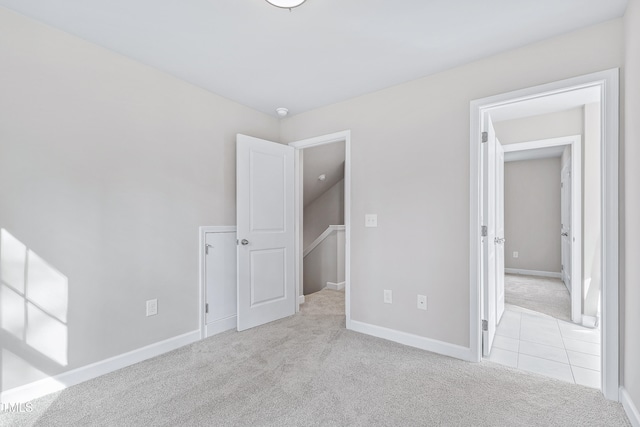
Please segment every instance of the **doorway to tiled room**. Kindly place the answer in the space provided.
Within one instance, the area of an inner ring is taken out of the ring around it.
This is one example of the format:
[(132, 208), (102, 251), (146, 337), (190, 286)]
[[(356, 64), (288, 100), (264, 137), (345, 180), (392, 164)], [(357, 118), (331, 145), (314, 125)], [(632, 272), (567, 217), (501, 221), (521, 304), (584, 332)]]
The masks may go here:
[(521, 275), (505, 274), (505, 312), (497, 328), (492, 350), (488, 360), (519, 369), (598, 389), (601, 387), (601, 379), (600, 329), (590, 328), (570, 322), (570, 312), (569, 293), (560, 279)]
[(602, 160), (603, 145), (602, 108), (601, 97), (594, 91), (578, 89), (567, 93), (562, 103), (538, 103), (541, 109), (507, 106), (491, 110), (486, 118), (483, 140), (483, 168), (489, 171), (483, 180), (483, 225), (487, 224), (483, 233), (482, 279), (487, 285), (482, 288), (483, 356), (486, 360), (563, 381), (606, 391), (616, 389), (609, 386), (609, 371), (602, 363), (616, 359), (604, 358), (610, 322), (605, 314), (617, 312), (602, 299), (604, 278), (604, 246), (609, 244), (603, 231), (604, 194)]

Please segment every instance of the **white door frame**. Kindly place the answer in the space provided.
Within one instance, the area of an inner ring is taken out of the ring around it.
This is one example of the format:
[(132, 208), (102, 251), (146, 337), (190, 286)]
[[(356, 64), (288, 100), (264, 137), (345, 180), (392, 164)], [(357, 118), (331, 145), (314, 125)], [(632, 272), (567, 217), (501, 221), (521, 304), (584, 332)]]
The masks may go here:
[(232, 232), (236, 232), (237, 230), (236, 226), (199, 226), (199, 287), (198, 322), (201, 340), (207, 337), (206, 324), (206, 314), (205, 310), (206, 298), (206, 242), (205, 238), (206, 233)]
[(572, 233), (571, 246), (571, 318), (574, 323), (582, 323), (582, 218), (582, 160), (582, 139), (581, 135), (570, 136), (503, 145), (505, 153), (552, 147), (571, 146), (571, 227)]
[(470, 318), (470, 348), (473, 360), (480, 362), (481, 358), (481, 345), (480, 294), (480, 257), (481, 253), (480, 220), (481, 196), (480, 187), (482, 181), (480, 163), (481, 131), (482, 116), (493, 108), (528, 100), (590, 87), (599, 89), (601, 96), (601, 145), (602, 237), (602, 304), (603, 308), (602, 325), (602, 392), (607, 399), (619, 401), (619, 357), (619, 259), (618, 255), (619, 229), (618, 213), (619, 209), (618, 196), (619, 118), (619, 68), (608, 70), (471, 101), (470, 106)]
[(302, 244), (303, 206), (303, 171), (301, 163), (301, 154), (303, 149), (332, 143), (345, 142), (344, 193), (345, 254), (345, 306), (346, 328), (350, 329), (351, 322), (350, 311), (350, 275), (351, 265), (350, 261), (351, 235), (350, 217), (351, 209), (351, 131), (347, 130), (330, 134), (292, 142), (288, 144), (296, 149), (295, 160), (295, 209), (295, 214), (296, 272), (296, 311), (299, 311), (299, 304), (305, 300), (302, 294), (303, 274), (303, 248)]

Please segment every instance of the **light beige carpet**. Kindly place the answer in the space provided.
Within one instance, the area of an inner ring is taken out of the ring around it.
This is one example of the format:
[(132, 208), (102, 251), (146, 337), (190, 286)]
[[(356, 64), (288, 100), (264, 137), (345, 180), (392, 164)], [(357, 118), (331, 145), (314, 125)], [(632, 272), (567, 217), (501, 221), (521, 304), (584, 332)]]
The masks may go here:
[(350, 331), (344, 328), (344, 292), (324, 290), (309, 296), (297, 315), (240, 333), (230, 331), (34, 401), (32, 413), (0, 416), (0, 425), (26, 426), (397, 426), (630, 426), (620, 404), (605, 400), (600, 391), (520, 371), (489, 362), (469, 363)]
[(548, 315), (561, 320), (571, 321), (571, 304), (570, 295), (563, 282), (559, 279), (543, 277), (509, 274), (505, 274), (505, 302), (509, 304), (515, 305)]

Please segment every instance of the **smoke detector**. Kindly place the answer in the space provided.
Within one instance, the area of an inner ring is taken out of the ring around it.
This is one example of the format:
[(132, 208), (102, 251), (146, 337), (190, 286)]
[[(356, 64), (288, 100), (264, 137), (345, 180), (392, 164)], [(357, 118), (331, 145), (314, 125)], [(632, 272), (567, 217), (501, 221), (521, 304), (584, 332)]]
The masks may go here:
[(276, 112), (279, 117), (283, 118), (287, 116), (289, 111), (288, 109), (283, 107), (276, 108)]

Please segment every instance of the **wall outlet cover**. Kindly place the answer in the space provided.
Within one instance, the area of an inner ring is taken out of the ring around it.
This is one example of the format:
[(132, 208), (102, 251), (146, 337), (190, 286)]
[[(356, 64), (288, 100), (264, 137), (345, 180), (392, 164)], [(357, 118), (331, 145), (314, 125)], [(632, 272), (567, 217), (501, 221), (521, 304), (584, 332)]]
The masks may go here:
[(389, 304), (393, 303), (392, 302), (392, 291), (390, 290), (384, 290), (384, 303)]
[(423, 310), (427, 310), (427, 297), (424, 295), (418, 295), (417, 298), (417, 308)]
[(377, 227), (377, 214), (366, 214), (365, 217), (365, 227)]
[(157, 299), (146, 300), (146, 316), (150, 316), (157, 315), (158, 311), (158, 306)]

